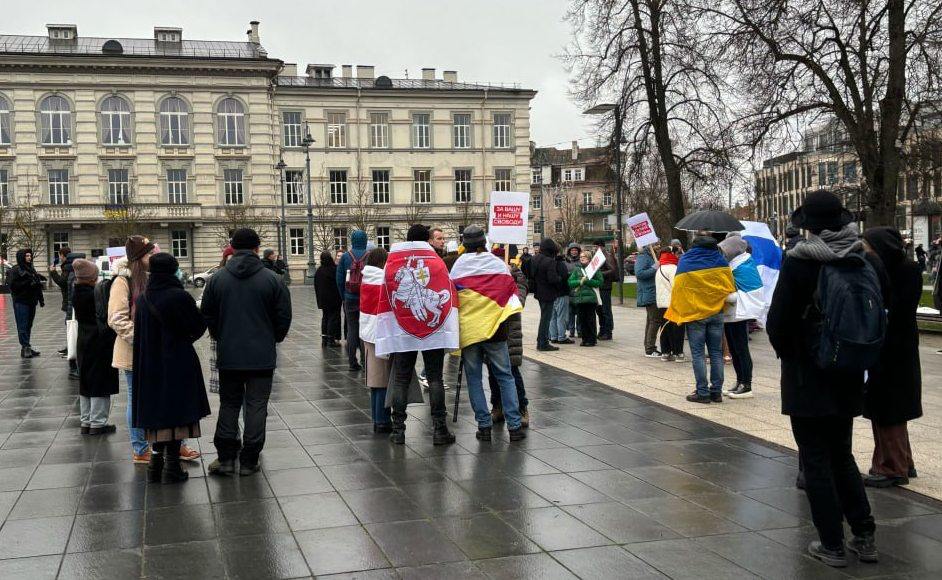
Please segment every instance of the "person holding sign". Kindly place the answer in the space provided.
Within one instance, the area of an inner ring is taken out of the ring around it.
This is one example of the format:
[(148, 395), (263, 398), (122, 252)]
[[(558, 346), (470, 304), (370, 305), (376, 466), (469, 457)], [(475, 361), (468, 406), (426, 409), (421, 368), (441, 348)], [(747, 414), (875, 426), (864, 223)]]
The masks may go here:
[(573, 270), (569, 277), (568, 284), (572, 291), (572, 303), (576, 306), (579, 329), (579, 334), (582, 340), (580, 346), (589, 347), (596, 346), (597, 342), (596, 316), (595, 309), (599, 303), (598, 290), (602, 285), (603, 275), (597, 268), (591, 277), (586, 276), (590, 261), (588, 253), (581, 253), (579, 263)]
[(615, 260), (612, 254), (606, 251), (604, 242), (596, 240), (597, 256), (600, 252), (602, 257), (599, 270), (604, 278), (599, 292), (601, 301), (596, 310), (599, 320), (598, 340), (611, 340), (614, 326), (612, 307), (612, 292), (613, 282), (618, 279), (618, 271), (615, 265)]

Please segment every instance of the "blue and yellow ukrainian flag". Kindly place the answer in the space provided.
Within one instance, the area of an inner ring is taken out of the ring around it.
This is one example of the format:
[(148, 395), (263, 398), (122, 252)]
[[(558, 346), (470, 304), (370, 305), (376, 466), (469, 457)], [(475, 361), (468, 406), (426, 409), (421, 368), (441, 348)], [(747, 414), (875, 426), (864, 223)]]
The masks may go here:
[(680, 324), (707, 318), (723, 310), (727, 296), (737, 291), (730, 267), (720, 252), (714, 249), (695, 247), (681, 255), (676, 272), (672, 289), (670, 306), (665, 314), (665, 318), (675, 323)]

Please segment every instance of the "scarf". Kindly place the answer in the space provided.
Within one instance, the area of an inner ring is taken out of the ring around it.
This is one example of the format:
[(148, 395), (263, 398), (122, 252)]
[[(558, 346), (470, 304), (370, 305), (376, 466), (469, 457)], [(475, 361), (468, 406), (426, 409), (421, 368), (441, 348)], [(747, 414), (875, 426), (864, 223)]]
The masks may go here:
[(818, 235), (810, 233), (807, 239), (801, 241), (787, 254), (796, 258), (822, 262), (829, 262), (842, 259), (852, 254), (860, 254), (863, 250), (863, 244), (859, 237), (859, 233), (855, 224), (848, 224), (838, 231), (824, 230)]
[(658, 261), (659, 265), (666, 265), (670, 264), (677, 265), (679, 261), (677, 254), (666, 252), (662, 252), (659, 257)]

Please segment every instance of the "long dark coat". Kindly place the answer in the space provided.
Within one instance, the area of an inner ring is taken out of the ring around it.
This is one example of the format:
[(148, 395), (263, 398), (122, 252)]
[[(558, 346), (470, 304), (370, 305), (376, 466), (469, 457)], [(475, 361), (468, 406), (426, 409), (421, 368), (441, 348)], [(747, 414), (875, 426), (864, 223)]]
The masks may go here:
[(316, 269), (314, 277), (314, 285), (316, 301), (319, 309), (327, 311), (339, 311), (342, 306), (342, 298), (336, 284), (336, 271), (337, 267), (333, 260), (333, 256), (328, 252), (322, 252), (320, 260), (320, 266)]
[(101, 328), (96, 317), (95, 290), (93, 286), (82, 284), (75, 284), (73, 296), (73, 306), (78, 325), (77, 348), (77, 362), (80, 373), (80, 395), (87, 397), (104, 397), (119, 393), (118, 370), (111, 365), (116, 334), (109, 327)]
[(915, 314), (922, 292), (922, 281), (921, 270), (918, 264), (906, 258), (903, 252), (903, 243), (898, 231), (884, 226), (866, 231), (864, 237), (880, 258), (886, 268), (891, 288), (891, 297), (887, 306), (888, 322), (880, 366), (869, 373), (864, 402), (864, 416), (881, 425), (896, 425), (922, 416), (921, 395), (921, 368), (918, 348), (919, 336)]
[(187, 293), (174, 275), (150, 273), (146, 290), (136, 301), (133, 353), (134, 374), (132, 423), (134, 427), (149, 429), (171, 428), (192, 425), (211, 413), (198, 356), (192, 344), (206, 332), (206, 323), (196, 306), (194, 298)]

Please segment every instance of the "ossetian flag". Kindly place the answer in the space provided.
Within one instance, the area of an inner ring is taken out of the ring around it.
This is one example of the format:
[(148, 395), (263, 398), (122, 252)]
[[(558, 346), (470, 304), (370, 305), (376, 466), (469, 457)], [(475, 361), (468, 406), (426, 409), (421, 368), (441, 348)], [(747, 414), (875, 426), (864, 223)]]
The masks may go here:
[(393, 245), (384, 270), (383, 284), (376, 316), (375, 338), (376, 354), (382, 357), (392, 353), (436, 349), (457, 350), (459, 335), (457, 306), (458, 296), (444, 263), (427, 242), (401, 242)]
[[(762, 222), (746, 221), (741, 221), (745, 228), (742, 233), (743, 239), (748, 242), (751, 248), (751, 254), (763, 283), (764, 293), (764, 301), (766, 305), (770, 304), (782, 264), (782, 251), (771, 232), (768, 225)], [(764, 324), (764, 315), (759, 321)]]
[(512, 315), (524, 310), (517, 294), (517, 286), (506, 264), (489, 252), (463, 253), (454, 263), (451, 273), (451, 278), (458, 290), (460, 299), (460, 348), (489, 339), (495, 334), (499, 326)]

